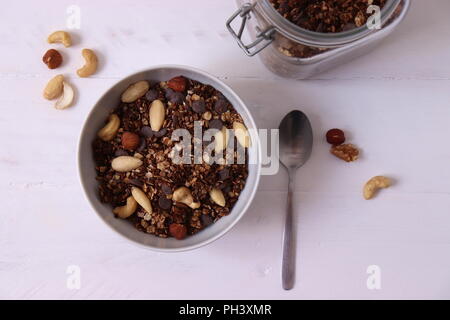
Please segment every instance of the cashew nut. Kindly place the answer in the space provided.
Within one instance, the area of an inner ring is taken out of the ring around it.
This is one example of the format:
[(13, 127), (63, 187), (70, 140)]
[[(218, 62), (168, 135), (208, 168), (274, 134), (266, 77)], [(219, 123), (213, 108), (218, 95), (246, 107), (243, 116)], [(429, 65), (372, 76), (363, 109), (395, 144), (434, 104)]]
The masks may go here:
[(69, 47), (72, 45), (72, 41), (71, 37), (69, 33), (64, 31), (56, 31), (54, 32), (48, 36), (48, 43), (62, 43), (65, 47)]
[(94, 52), (90, 49), (83, 49), (82, 52), (82, 56), (84, 57), (85, 61), (85, 65), (81, 68), (77, 70), (77, 74), (81, 77), (88, 77), (96, 72), (98, 64), (98, 59)]
[(110, 141), (114, 138), (117, 133), (120, 126), (120, 119), (116, 114), (112, 114), (109, 116), (108, 123), (98, 132), (98, 136), (101, 140), (106, 141)]
[(137, 203), (133, 196), (131, 196), (127, 198), (127, 200), (126, 205), (119, 207), (114, 208), (113, 213), (115, 214), (119, 217), (123, 219), (125, 219), (129, 217), (136, 211), (137, 207)]
[(150, 86), (148, 82), (144, 80), (143, 81), (139, 81), (129, 86), (123, 93), (121, 97), (121, 101), (125, 103), (131, 103), (142, 97), (149, 90)]
[(210, 192), (210, 196), (213, 202), (222, 207), (224, 207), (226, 202), (222, 191), (221, 190), (217, 188), (213, 188)]
[(196, 209), (200, 207), (200, 203), (198, 202), (194, 202), (194, 200), (190, 190), (188, 188), (184, 187), (180, 187), (173, 192), (172, 198), (173, 200), (184, 204), (188, 206), (193, 209)]
[(55, 108), (59, 110), (65, 109), (71, 106), (74, 100), (74, 91), (71, 85), (70, 86), (67, 82), (63, 81), (63, 93), (57, 101), (56, 100)]
[(152, 208), (151, 203), (149, 199), (145, 193), (140, 189), (136, 187), (133, 187), (131, 191), (132, 195), (137, 202), (147, 213), (152, 214)]
[(390, 179), (386, 177), (382, 176), (376, 176), (372, 178), (365, 184), (363, 191), (363, 195), (366, 200), (372, 199), (377, 191), (378, 190), (382, 188), (386, 188), (390, 187), (392, 183)]
[(43, 95), (45, 99), (52, 100), (57, 98), (61, 95), (63, 91), (63, 87), (64, 77), (63, 75), (57, 75), (48, 82), (44, 90), (44, 91)]

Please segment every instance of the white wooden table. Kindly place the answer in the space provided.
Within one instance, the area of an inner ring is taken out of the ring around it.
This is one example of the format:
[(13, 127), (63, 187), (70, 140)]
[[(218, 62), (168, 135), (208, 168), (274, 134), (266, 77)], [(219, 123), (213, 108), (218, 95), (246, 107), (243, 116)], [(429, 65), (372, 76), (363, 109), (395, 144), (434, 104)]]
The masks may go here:
[[(449, 0), (414, 1), (407, 19), (376, 51), (344, 66), (306, 81), (282, 80), (268, 72), (258, 59), (245, 57), (224, 28), (225, 21), (236, 8), (232, 0), (151, 1), (147, 0), (119, 1), (42, 1), (6, 1), (0, 11), (0, 198), (2, 206), (0, 217), (0, 298), (127, 299), (267, 298), (272, 299), (327, 298), (450, 298), (450, 45)], [(263, 177), (256, 198), (246, 215), (232, 231), (213, 244), (195, 251), (175, 254), (160, 254), (135, 247), (112, 232), (98, 219), (85, 200), (78, 181), (76, 165), (77, 140), (85, 117), (100, 95), (122, 77), (145, 67), (166, 63), (192, 65), (213, 73), (233, 87), (249, 106), (260, 128), (276, 128), (284, 114), (298, 107), (311, 117), (315, 134), (315, 147), (311, 161), (298, 172), (296, 200), (299, 232), (297, 283), (293, 291), (283, 292), (280, 280), (281, 238), (286, 192), (286, 174), (282, 169), (277, 176)], [(65, 28), (70, 4), (81, 8), (81, 30), (75, 30), (76, 45), (67, 49), (61, 48), (66, 62), (59, 71), (49, 71), (40, 59), (49, 47), (45, 39), (51, 31)], [(71, 110), (57, 111), (41, 97), (42, 86), (57, 72), (64, 72), (77, 89), (80, 98)], [(330, 156), (323, 135), (331, 127), (346, 129), (350, 140), (364, 149), (361, 160), (351, 165)], [(397, 184), (372, 201), (362, 200), (361, 187), (368, 178), (379, 173), (396, 178)], [(87, 79), (79, 79), (73, 72), (83, 63), (79, 52), (84, 46), (100, 52), (101, 68), (96, 75)], [(381, 289), (369, 290), (367, 268), (376, 265), (381, 272)], [(75, 265), (81, 272), (81, 289), (68, 289), (68, 267)]]

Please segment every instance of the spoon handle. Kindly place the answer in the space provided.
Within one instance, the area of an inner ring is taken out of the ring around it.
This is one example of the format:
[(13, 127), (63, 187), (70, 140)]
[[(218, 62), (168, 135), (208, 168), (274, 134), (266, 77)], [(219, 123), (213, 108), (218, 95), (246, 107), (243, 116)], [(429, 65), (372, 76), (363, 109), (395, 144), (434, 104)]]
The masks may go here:
[(283, 249), (282, 272), (282, 285), (285, 290), (289, 290), (294, 287), (295, 277), (295, 239), (293, 223), (293, 193), (294, 185), (292, 175), (290, 172), (289, 179), (287, 201), (287, 211), (285, 223), (285, 227), (283, 237)]

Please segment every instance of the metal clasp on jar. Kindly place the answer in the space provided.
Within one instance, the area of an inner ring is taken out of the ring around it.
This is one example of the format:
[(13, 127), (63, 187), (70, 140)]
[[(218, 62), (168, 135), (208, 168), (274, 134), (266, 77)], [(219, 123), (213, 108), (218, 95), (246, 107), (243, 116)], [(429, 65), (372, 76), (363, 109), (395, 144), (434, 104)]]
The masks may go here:
[[(271, 26), (262, 31), (259, 27), (256, 27), (257, 31), (256, 40), (249, 44), (245, 44), (242, 40), (242, 36), (247, 22), (251, 17), (251, 13), (254, 7), (254, 4), (246, 3), (231, 16), (228, 20), (226, 24), (227, 28), (233, 37), (241, 48), (245, 52), (247, 56), (254, 56), (262, 50), (271, 44), (274, 40), (273, 36), (275, 32), (275, 28)], [(242, 19), (241, 23), (238, 33), (232, 28), (231, 24), (239, 15)], [(250, 49), (255, 48), (254, 51)]]

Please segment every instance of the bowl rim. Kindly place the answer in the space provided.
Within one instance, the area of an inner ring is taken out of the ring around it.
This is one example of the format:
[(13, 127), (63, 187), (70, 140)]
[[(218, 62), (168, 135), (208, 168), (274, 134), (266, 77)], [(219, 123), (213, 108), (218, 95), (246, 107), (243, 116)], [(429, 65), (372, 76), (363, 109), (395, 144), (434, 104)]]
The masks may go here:
[(108, 223), (98, 211), (87, 193), (87, 182), (82, 175), (81, 165), (83, 161), (81, 152), (83, 139), (86, 133), (87, 124), (98, 104), (110, 91), (114, 86), (123, 81), (136, 75), (141, 73), (154, 71), (160, 69), (183, 69), (190, 72), (197, 73), (219, 84), (226, 89), (229, 93), (233, 95), (236, 100), (248, 115), (248, 121), (256, 131), (257, 127), (252, 115), (247, 106), (244, 102), (234, 90), (220, 79), (210, 73), (194, 67), (184, 65), (172, 64), (154, 65), (153, 66), (136, 71), (121, 78), (108, 88), (96, 101), (84, 119), (78, 139), (77, 146), (77, 166), (78, 178), (85, 198), (96, 215), (106, 226), (116, 234), (137, 246), (149, 250), (159, 252), (180, 252), (192, 250), (208, 245), (222, 237), (227, 233), (239, 222), (250, 206), (253, 201), (259, 185), (261, 173), (261, 158), (262, 160), (260, 141), (257, 134), (251, 143), (255, 143), (257, 160), (256, 167), (256, 173), (255, 182), (250, 193), (249, 197), (245, 198), (246, 202), (243, 206), (243, 208), (231, 223), (227, 227), (208, 239), (193, 245), (186, 246), (178, 248), (163, 248), (155, 246), (146, 245), (128, 237), (115, 229)]

